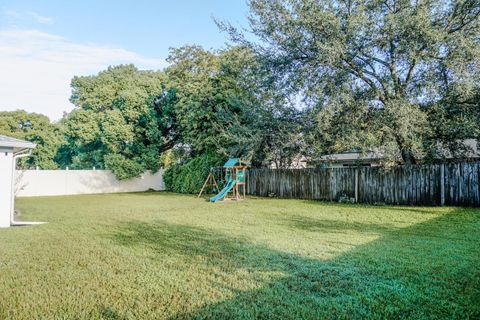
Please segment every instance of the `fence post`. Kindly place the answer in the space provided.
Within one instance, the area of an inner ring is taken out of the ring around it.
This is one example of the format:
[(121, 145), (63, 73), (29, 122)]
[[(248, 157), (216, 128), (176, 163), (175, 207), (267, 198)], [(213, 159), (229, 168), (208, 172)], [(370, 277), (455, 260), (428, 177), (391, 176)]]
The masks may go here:
[(358, 178), (359, 172), (359, 168), (355, 168), (355, 203), (358, 203), (358, 186), (359, 178), (358, 180), (359, 176)]
[(440, 166), (440, 205), (443, 206), (445, 205), (445, 165), (443, 162)]

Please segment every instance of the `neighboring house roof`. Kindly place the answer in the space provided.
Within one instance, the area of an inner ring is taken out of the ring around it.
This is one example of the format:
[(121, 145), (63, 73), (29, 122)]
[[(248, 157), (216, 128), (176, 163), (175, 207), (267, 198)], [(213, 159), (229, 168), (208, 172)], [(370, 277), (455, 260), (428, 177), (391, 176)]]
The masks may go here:
[(13, 149), (13, 152), (16, 153), (26, 149), (32, 149), (36, 147), (36, 144), (23, 140), (13, 138), (6, 136), (0, 135), (0, 148)]
[(369, 151), (371, 152), (360, 153), (362, 152), (350, 152), (338, 153), (321, 156), (319, 159), (321, 161), (367, 161), (378, 160), (383, 158), (383, 155), (381, 153), (377, 152)]
[[(379, 161), (384, 158), (384, 154), (379, 151), (369, 151), (364, 153), (360, 152), (347, 152), (330, 154), (321, 156), (318, 160), (322, 162), (370, 162)], [(457, 155), (452, 154), (446, 146), (439, 146), (439, 155), (446, 159), (459, 159), (464, 158), (468, 159), (473, 158), (480, 158), (480, 145), (476, 139), (466, 139), (457, 143), (463, 144), (464, 152), (460, 153)]]
[(446, 147), (440, 148), (440, 155), (447, 159), (464, 158), (475, 158), (480, 157), (480, 151), (478, 141), (475, 139), (466, 139), (462, 141), (456, 141), (457, 144), (462, 145), (461, 148), (460, 152), (457, 153), (459, 154), (452, 154), (450, 150)]

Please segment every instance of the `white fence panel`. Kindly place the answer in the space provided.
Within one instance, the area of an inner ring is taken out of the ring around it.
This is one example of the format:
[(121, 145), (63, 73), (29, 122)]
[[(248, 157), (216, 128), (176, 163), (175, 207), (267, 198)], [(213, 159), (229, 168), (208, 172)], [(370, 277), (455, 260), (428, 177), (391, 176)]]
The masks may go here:
[(140, 177), (127, 180), (117, 180), (113, 173), (108, 170), (18, 170), (16, 173), (16, 188), (15, 192), (18, 197), (27, 196), (44, 196), (65, 195), (86, 194), (105, 193), (132, 192), (145, 191), (151, 189), (159, 191), (164, 190), (163, 177), (162, 169), (154, 174), (147, 172)]

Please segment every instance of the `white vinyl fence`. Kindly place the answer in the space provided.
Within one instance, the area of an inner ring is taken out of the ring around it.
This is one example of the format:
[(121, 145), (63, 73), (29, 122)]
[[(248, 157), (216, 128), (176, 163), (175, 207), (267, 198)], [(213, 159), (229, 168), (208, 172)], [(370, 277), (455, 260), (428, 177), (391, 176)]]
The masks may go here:
[(151, 189), (159, 191), (164, 190), (162, 170), (154, 174), (147, 172), (136, 178), (119, 181), (109, 170), (16, 170), (15, 193), (17, 197), (34, 196), (73, 195), (78, 194), (112, 193), (123, 192), (134, 192), (145, 191)]

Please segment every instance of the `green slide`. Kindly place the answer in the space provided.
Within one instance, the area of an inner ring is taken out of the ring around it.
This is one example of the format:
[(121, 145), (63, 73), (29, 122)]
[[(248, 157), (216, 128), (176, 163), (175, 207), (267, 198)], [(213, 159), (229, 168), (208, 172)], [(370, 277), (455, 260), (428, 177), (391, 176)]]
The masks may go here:
[(227, 193), (228, 192), (236, 185), (237, 181), (232, 179), (230, 179), (225, 187), (216, 195), (208, 200), (211, 202), (216, 202), (224, 198)]

